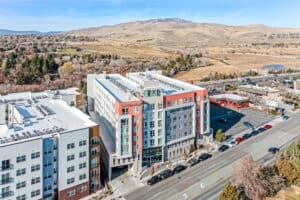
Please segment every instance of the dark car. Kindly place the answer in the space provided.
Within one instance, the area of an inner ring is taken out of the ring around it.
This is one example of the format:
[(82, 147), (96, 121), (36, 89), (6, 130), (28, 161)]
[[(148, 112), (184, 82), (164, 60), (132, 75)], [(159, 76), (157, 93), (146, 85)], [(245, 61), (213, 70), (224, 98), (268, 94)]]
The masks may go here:
[(282, 117), (284, 120), (288, 120), (289, 118), (289, 116), (285, 115)]
[(174, 174), (179, 173), (187, 168), (185, 167), (187, 166), (181, 165), (176, 166), (173, 170), (173, 172)]
[(265, 131), (266, 129), (262, 127), (256, 130), (260, 133)]
[(260, 133), (256, 130), (252, 131), (250, 134), (253, 136), (258, 135)]
[(165, 179), (173, 175), (173, 171), (169, 169), (167, 169), (163, 171), (158, 175), (161, 179)]
[(252, 137), (252, 135), (248, 133), (244, 134), (243, 137), (245, 139), (250, 139), (248, 138)]
[(279, 150), (279, 148), (275, 147), (271, 147), (268, 149), (268, 153), (269, 152), (273, 154), (276, 154)]
[(189, 166), (190, 167), (191, 167), (199, 163), (200, 161), (197, 159), (193, 158), (191, 159), (187, 162)]
[(161, 179), (158, 175), (155, 176), (151, 177), (147, 182), (148, 185), (152, 185), (162, 180)]
[(223, 145), (219, 147), (218, 150), (218, 151), (222, 152), (226, 151), (229, 147), (230, 146), (224, 145)]
[(203, 161), (208, 159), (212, 157), (212, 155), (207, 153), (203, 153), (199, 156), (198, 160), (199, 158), (199, 161)]

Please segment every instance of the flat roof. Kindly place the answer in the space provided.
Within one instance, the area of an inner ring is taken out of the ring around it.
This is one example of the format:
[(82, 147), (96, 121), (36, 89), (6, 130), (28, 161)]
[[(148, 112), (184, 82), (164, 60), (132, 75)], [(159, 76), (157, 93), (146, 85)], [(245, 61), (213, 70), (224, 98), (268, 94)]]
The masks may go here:
[(241, 102), (249, 100), (248, 98), (233, 94), (216, 94), (218, 95), (214, 95), (210, 96), (211, 99), (220, 100), (224, 99), (228, 99), (234, 101)]
[(54, 99), (47, 97), (32, 101), (23, 100), (17, 101), (12, 104), (16, 110), (18, 112), (23, 116), (24, 120), (17, 122), (13, 124), (9, 127), (6, 125), (2, 125), (0, 129), (0, 146), (7, 143), (12, 142), (18, 142), (19, 140), (28, 139), (39, 137), (43, 135), (47, 135), (55, 133), (60, 133), (72, 131), (86, 128), (98, 125), (90, 119), (90, 117), (74, 107), (69, 106), (65, 101), (58, 99)]
[(138, 84), (143, 87), (147, 82), (150, 82), (157, 83), (161, 91), (164, 95), (170, 95), (180, 93), (188, 92), (198, 90), (204, 90), (204, 88), (191, 84), (171, 78), (162, 75), (162, 71), (147, 71), (145, 72), (140, 72), (128, 73), (126, 76)]
[(99, 84), (111, 94), (114, 98), (120, 102), (135, 101), (140, 99), (136, 98), (133, 93), (137, 90), (138, 85), (135, 83), (118, 74), (114, 74), (102, 75), (102, 74), (96, 77), (97, 84), (98, 83)]

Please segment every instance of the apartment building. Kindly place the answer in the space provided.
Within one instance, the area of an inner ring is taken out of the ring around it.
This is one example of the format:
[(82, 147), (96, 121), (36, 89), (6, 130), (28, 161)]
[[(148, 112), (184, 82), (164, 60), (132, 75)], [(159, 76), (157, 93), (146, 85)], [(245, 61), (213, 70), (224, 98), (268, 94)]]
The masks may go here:
[(57, 98), (57, 93), (54, 95), (46, 95), (47, 91), (40, 93), (19, 93), (0, 96), (0, 187), (0, 199), (67, 199), (74, 200), (88, 195), (100, 189), (100, 158), (99, 135), (99, 125), (90, 120), (90, 117), (86, 115), (76, 108), (70, 105), (61, 98)]
[(110, 179), (111, 169), (115, 167), (127, 165), (136, 172), (141, 171), (143, 167), (152, 165), (154, 163), (161, 162), (176, 158), (184, 154), (189, 152), (196, 142), (201, 142), (205, 136), (210, 136), (209, 105), (207, 90), (203, 88), (170, 78), (162, 75), (161, 71), (145, 71), (147, 72), (128, 73), (125, 77), (118, 74), (110, 74), (88, 75), (88, 105), (91, 114), (94, 118), (98, 118), (101, 128), (101, 139), (104, 155), (100, 156), (103, 160), (104, 170), (108, 172)]

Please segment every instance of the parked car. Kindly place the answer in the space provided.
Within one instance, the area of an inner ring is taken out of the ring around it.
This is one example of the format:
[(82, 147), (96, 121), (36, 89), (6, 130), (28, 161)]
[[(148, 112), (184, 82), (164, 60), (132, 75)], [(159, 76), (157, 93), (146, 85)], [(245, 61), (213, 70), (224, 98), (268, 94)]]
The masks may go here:
[(228, 142), (227, 145), (232, 148), (233, 147), (237, 145), (238, 143), (237, 142), (233, 140), (233, 141)]
[(250, 134), (253, 136), (258, 135), (260, 133), (256, 130), (252, 131)]
[(263, 128), (267, 130), (273, 128), (271, 127), (273, 126), (268, 124), (263, 127)]
[(167, 178), (173, 175), (173, 171), (169, 169), (167, 169), (163, 171), (159, 174), (159, 176), (162, 180)]
[(242, 138), (246, 139), (245, 140), (250, 138), (251, 136), (252, 138), (252, 135), (248, 133), (244, 134)]
[(242, 142), (243, 140), (244, 142), (244, 138), (243, 137), (239, 137), (234, 140), (238, 143), (236, 144), (238, 144)]
[(203, 161), (208, 159), (212, 157), (212, 155), (208, 153), (203, 153), (199, 156), (198, 160), (199, 158), (199, 161)]
[(218, 150), (218, 151), (222, 152), (226, 151), (229, 147), (230, 146), (224, 145), (223, 145), (219, 147)]
[(200, 161), (197, 159), (193, 158), (191, 159), (187, 162), (189, 167), (191, 167), (199, 163)]
[(279, 148), (275, 147), (271, 147), (268, 149), (268, 153), (269, 152), (273, 154), (276, 154), (279, 150)]
[(262, 127), (256, 130), (260, 133), (265, 131), (266, 129)]
[(148, 185), (153, 185), (158, 182), (162, 180), (161, 179), (158, 175), (154, 175), (156, 176), (151, 177), (147, 182)]
[(187, 168), (185, 167), (187, 166), (181, 165), (176, 166), (173, 170), (173, 172), (174, 174), (179, 173)]
[(282, 120), (288, 120), (289, 118), (289, 116), (285, 115), (281, 117), (284, 119)]

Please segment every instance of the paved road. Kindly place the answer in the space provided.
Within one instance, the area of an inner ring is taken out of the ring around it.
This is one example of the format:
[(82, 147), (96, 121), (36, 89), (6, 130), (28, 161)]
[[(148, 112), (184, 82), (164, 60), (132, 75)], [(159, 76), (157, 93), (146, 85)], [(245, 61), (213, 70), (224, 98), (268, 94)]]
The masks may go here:
[(147, 186), (139, 189), (125, 196), (126, 199), (131, 200), (137, 200), (141, 199), (145, 200), (164, 199), (174, 200), (201, 199), (209, 200), (210, 199), (216, 199), (220, 190), (221, 190), (228, 180), (233, 171), (239, 164), (239, 159), (248, 154), (252, 155), (254, 159), (264, 163), (272, 162), (273, 156), (267, 152), (267, 149), (272, 146), (281, 147), (285, 146), (293, 140), (299, 135), (300, 125), (299, 121), (300, 117), (300, 113), (297, 113), (288, 120), (275, 125), (272, 129), (261, 134), (223, 153), (219, 153), (214, 154), (213, 158), (188, 169), (181, 173), (158, 183), (152, 186)]

